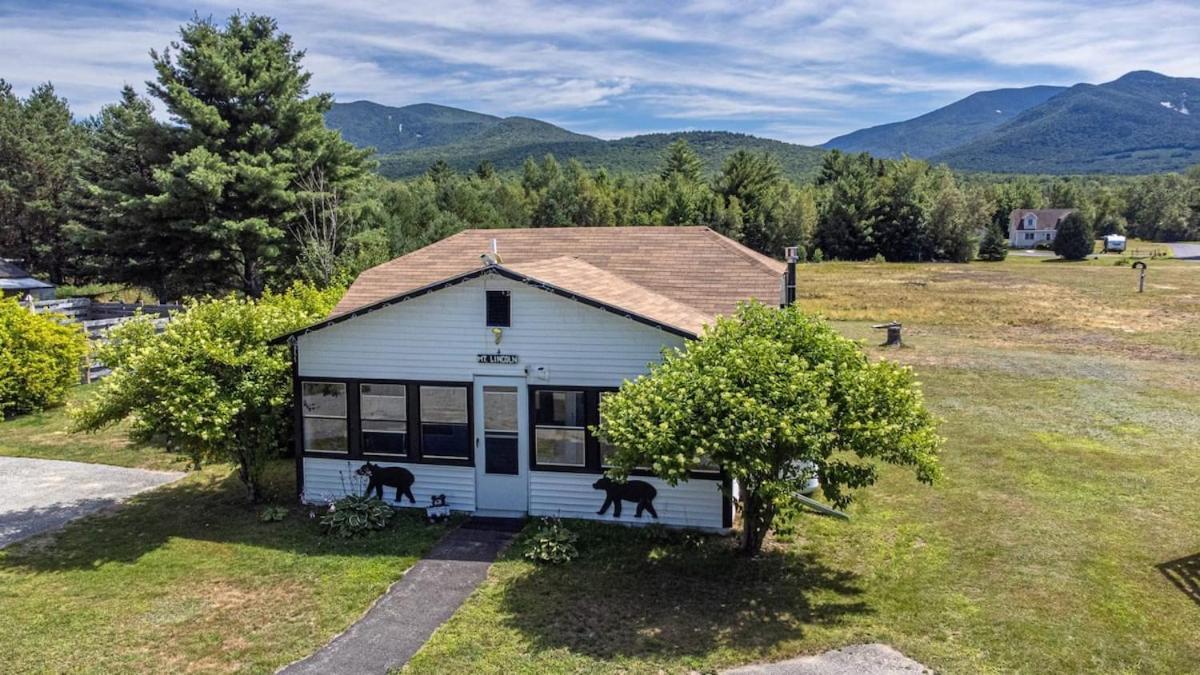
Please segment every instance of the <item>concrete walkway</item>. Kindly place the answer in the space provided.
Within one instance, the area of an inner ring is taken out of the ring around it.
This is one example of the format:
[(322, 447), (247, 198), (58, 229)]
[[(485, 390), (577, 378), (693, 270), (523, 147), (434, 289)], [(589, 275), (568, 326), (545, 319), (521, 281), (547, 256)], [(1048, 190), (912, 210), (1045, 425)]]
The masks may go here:
[(818, 655), (797, 658), (770, 664), (753, 665), (725, 671), (726, 675), (913, 675), (932, 672), (921, 664), (905, 656), (890, 646), (882, 644), (862, 644), (829, 651)]
[(11, 457), (0, 457), (0, 548), (33, 535), (60, 528), (71, 520), (117, 504), (132, 495), (180, 479), (185, 473), (142, 470), (105, 465), (53, 460)]
[(442, 625), (485, 578), (488, 569), (497, 556), (515, 536), (513, 532), (490, 529), (477, 529), (469, 523), (445, 535), (427, 557), (417, 563), (398, 581), (351, 627), (311, 656), (283, 668), (280, 672), (286, 675), (314, 674), (363, 675), (382, 675), (405, 664), (424, 644), (438, 627)]

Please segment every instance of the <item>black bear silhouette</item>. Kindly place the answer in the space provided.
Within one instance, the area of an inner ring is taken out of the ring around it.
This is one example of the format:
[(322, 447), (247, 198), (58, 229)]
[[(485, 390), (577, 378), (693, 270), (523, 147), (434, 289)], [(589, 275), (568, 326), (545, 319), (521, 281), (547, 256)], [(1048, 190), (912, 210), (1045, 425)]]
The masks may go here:
[(632, 480), (622, 483), (617, 483), (606, 477), (602, 477), (593, 484), (594, 489), (606, 491), (606, 498), (603, 505), (597, 515), (604, 515), (611, 504), (613, 508), (613, 517), (620, 518), (623, 500), (637, 503), (635, 517), (641, 517), (644, 511), (648, 511), (653, 518), (659, 518), (652, 503), (657, 493), (656, 489), (650, 484), (644, 481)]
[(354, 472), (358, 475), (368, 477), (369, 481), (364, 496), (374, 491), (379, 499), (383, 500), (383, 486), (396, 487), (395, 501), (401, 501), (401, 496), (407, 497), (411, 504), (415, 504), (415, 499), (411, 491), (415, 478), (412, 472), (402, 467), (382, 467), (368, 462)]

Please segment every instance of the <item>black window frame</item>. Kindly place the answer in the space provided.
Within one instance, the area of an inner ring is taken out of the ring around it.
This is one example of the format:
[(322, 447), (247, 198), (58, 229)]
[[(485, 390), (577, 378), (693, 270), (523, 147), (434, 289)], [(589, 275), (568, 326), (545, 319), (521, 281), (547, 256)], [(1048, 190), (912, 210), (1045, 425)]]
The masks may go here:
[[(383, 461), (394, 463), (474, 467), (476, 454), (475, 439), (474, 383), (459, 381), (413, 380), (364, 378), (312, 377), (296, 375), (293, 390), (296, 403), (295, 426), (295, 447), (298, 455), (305, 458), (317, 458)], [(466, 389), (467, 419), (467, 454), (465, 458), (437, 457), (424, 457), (421, 450), (420, 386), (436, 386), (459, 387)], [(349, 446), (349, 452), (307, 452), (303, 446), (303, 419), (300, 404), (304, 382), (320, 382), (345, 384), (347, 392), (347, 426)], [(407, 426), (405, 454), (379, 453), (364, 453), (362, 447), (361, 384), (383, 384), (404, 385), (406, 389)]]
[[(601, 393), (618, 391), (618, 387), (555, 385), (536, 386), (528, 385), (528, 429), (527, 448), (530, 470), (536, 471), (593, 474), (603, 474), (606, 469), (602, 462), (599, 440), (592, 431), (592, 427), (599, 425), (599, 401)], [(537, 394), (541, 391), (584, 391), (585, 433), (585, 462), (583, 466), (577, 466), (553, 464), (541, 464), (537, 463), (536, 442), (537, 412)], [(689, 479), (727, 480), (724, 470), (694, 470), (689, 472)], [(655, 475), (652, 471), (644, 469), (635, 469), (630, 472), (630, 476), (651, 477)]]
[[(511, 327), (511, 317), (512, 295), (510, 290), (485, 290), (485, 326), (490, 327), (497, 327), (506, 328)], [(494, 316), (494, 312), (502, 312), (503, 316)], [(500, 304), (494, 307), (493, 300)]]
[[(356, 389), (358, 401), (358, 414), (356, 419), (358, 426), (357, 432), (360, 451), (363, 457), (378, 458), (407, 458), (412, 452), (413, 425), (409, 419), (411, 415), (411, 405), (409, 401), (411, 394), (411, 386), (403, 382), (379, 382), (358, 380), (356, 384)], [(364, 422), (376, 420), (367, 420), (362, 415), (362, 389), (363, 385), (382, 385), (403, 386), (405, 390), (405, 430), (404, 450), (403, 454), (384, 452), (371, 452), (365, 449), (365, 436), (367, 432), (363, 427)]]
[[(330, 380), (311, 378), (304, 378), (296, 384), (294, 402), (297, 420), (296, 439), (297, 448), (304, 453), (330, 457), (345, 458), (351, 455), (353, 445), (351, 419), (354, 409), (351, 404), (350, 386), (339, 380)], [(304, 412), (303, 401), (303, 387), (305, 383), (322, 384), (335, 384), (342, 385), (345, 399), (345, 414), (341, 417), (336, 417), (325, 415), (309, 415)], [(343, 420), (345, 427), (346, 449), (335, 451), (308, 451), (305, 442), (305, 423), (306, 419), (322, 419)]]

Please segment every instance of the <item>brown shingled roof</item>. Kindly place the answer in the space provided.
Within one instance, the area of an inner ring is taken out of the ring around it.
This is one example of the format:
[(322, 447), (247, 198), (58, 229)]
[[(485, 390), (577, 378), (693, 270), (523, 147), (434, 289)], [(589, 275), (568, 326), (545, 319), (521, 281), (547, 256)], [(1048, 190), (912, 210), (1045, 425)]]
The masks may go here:
[(481, 268), (481, 255), (490, 251), (495, 239), (502, 265), (524, 275), (688, 330), (718, 314), (730, 314), (739, 302), (754, 297), (767, 304), (778, 303), (784, 264), (753, 251), (704, 227), (592, 227), (466, 230), (431, 245), (363, 272), (331, 313), (333, 317)]
[(699, 335), (704, 325), (714, 323), (715, 317), (661, 295), (600, 269), (577, 258), (563, 256), (540, 261), (502, 265), (522, 275), (559, 288), (565, 289), (612, 307), (630, 312)]

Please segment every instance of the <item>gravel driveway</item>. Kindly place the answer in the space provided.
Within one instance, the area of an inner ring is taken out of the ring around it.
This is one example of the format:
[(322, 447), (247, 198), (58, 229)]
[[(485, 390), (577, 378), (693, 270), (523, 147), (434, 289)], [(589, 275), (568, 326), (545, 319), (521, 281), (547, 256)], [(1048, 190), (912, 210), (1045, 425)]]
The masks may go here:
[(132, 495), (180, 479), (184, 473), (142, 470), (95, 464), (40, 459), (0, 457), (0, 548), (27, 537), (61, 527), (73, 519), (116, 504)]

